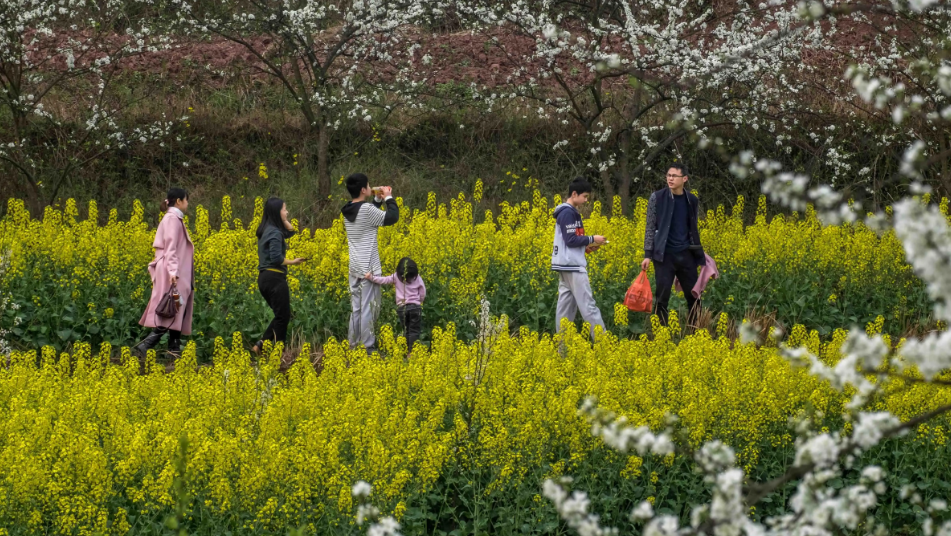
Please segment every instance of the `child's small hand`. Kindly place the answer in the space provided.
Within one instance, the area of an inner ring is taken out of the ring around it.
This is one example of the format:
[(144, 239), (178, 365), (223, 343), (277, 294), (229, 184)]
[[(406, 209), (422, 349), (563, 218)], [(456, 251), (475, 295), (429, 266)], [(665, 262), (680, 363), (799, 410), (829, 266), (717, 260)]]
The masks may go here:
[(371, 272), (366, 272), (364, 276), (365, 279), (369, 279), (370, 278), (372, 274)]

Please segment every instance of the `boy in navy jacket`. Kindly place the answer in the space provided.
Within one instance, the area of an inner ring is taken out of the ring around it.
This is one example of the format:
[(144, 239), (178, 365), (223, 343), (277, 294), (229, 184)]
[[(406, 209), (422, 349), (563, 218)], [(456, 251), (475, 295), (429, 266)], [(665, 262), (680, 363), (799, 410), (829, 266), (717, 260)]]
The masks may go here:
[(602, 235), (586, 236), (581, 215), (577, 208), (588, 202), (592, 186), (584, 179), (579, 177), (570, 182), (567, 200), (555, 209), (554, 214), (556, 221), (554, 236), (552, 260), (552, 270), (558, 272), (559, 282), (559, 293), (556, 311), (556, 332), (560, 332), (563, 318), (573, 323), (579, 311), (584, 321), (590, 324), (593, 338), (596, 325), (604, 329), (602, 316), (594, 300), (586, 268), (587, 263), (585, 255), (588, 248), (595, 249), (606, 241)]

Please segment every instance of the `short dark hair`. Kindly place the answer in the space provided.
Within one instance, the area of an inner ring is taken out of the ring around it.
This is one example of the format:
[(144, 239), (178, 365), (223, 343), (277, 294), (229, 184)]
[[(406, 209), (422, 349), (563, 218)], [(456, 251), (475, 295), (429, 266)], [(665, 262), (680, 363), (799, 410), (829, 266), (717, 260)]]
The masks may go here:
[(684, 176), (688, 176), (689, 178), (689, 173), (687, 165), (682, 163), (674, 162), (667, 167), (667, 170), (672, 169), (676, 169)]
[(365, 174), (357, 172), (350, 175), (346, 178), (345, 182), (347, 190), (351, 196), (352, 199), (360, 196), (362, 190), (370, 184), (368, 178)]
[(588, 193), (592, 192), (592, 185), (584, 178), (579, 176), (573, 179), (568, 188), (568, 196), (571, 197), (575, 193), (581, 194)]

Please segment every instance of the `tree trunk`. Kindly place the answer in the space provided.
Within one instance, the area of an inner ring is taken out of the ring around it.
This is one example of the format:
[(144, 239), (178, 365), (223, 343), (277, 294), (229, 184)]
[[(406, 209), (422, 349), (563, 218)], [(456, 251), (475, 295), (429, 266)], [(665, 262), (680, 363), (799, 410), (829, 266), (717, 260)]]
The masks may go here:
[(46, 204), (43, 194), (37, 185), (31, 181), (26, 181), (29, 187), (26, 191), (27, 195), (27, 205), (30, 209), (34, 218), (39, 218), (43, 215)]
[(600, 172), (600, 177), (606, 198), (606, 204), (609, 211), (613, 205), (613, 200), (615, 193), (614, 186), (612, 180), (610, 169), (606, 169)]
[(629, 131), (625, 129), (619, 133), (618, 180), (618, 188), (621, 199), (622, 213), (626, 215), (630, 215), (631, 174), (629, 167), (629, 139), (630, 135)]
[(329, 139), (330, 135), (328, 126), (318, 123), (317, 127), (317, 192), (321, 202), (326, 202), (331, 194), (331, 179), (329, 173)]

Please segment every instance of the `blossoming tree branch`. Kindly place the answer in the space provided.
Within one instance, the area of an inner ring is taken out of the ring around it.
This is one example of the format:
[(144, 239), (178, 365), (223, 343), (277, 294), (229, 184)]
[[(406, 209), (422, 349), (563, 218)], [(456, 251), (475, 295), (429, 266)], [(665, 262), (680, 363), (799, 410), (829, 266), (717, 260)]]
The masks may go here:
[[(654, 127), (664, 137), (685, 135), (704, 148), (714, 144), (705, 127), (711, 108), (733, 121), (751, 121), (776, 103), (777, 89), (793, 93), (805, 86), (774, 86), (788, 71), (783, 58), (797, 62), (804, 47), (822, 45), (830, 21), (836, 16), (867, 21), (876, 15), (938, 28), (939, 40), (876, 63), (854, 63), (842, 74), (872, 113), (885, 111), (895, 126), (915, 122), (915, 130), (894, 181), (908, 181), (910, 194), (886, 211), (862, 213), (862, 203), (804, 174), (784, 170), (782, 162), (758, 157), (750, 149), (734, 156), (731, 169), (740, 180), (761, 179), (764, 193), (794, 211), (813, 203), (826, 223), (857, 222), (882, 230), (893, 229), (905, 248), (907, 260), (927, 286), (937, 320), (951, 323), (951, 229), (938, 207), (923, 204), (919, 196), (929, 190), (920, 179), (951, 158), (947, 143), (928, 135), (929, 131), (948, 132), (951, 112), (951, 5), (935, 0), (868, 6), (773, 2), (758, 6), (770, 15), (756, 19), (740, 8), (731, 25), (715, 25), (710, 34), (722, 47), (712, 49), (700, 38), (691, 39), (680, 32), (706, 26), (707, 14), (680, 24), (686, 5), (657, 1), (643, 7), (618, 1), (615, 12), (599, 4), (590, 20), (565, 18), (556, 3), (519, 3), (473, 11), (498, 24), (515, 24), (537, 43), (531, 54), (519, 57), (511, 77), (520, 78), (522, 95), (540, 101), (539, 114), (553, 113), (584, 123), (595, 140), (592, 163), (603, 171), (615, 164), (618, 152), (602, 153), (612, 131), (603, 118), (611, 106), (604, 103), (612, 78), (625, 77), (635, 92), (646, 86), (657, 100), (648, 109), (670, 99), (684, 104), (670, 113), (671, 123)], [(785, 358), (852, 396), (841, 417), (850, 431), (823, 431), (821, 416), (802, 415), (795, 423), (796, 451), (792, 465), (774, 479), (754, 483), (737, 464), (734, 449), (715, 439), (692, 451), (675, 415), (663, 431), (633, 425), (587, 400), (580, 410), (606, 445), (622, 453), (664, 457), (678, 452), (692, 456), (710, 490), (710, 502), (693, 505), (687, 526), (670, 514), (658, 514), (647, 500), (629, 512), (632, 521), (644, 524), (644, 535), (769, 535), (850, 533), (887, 534), (891, 528), (874, 521), (870, 515), (886, 490), (884, 469), (876, 465), (858, 466), (861, 455), (887, 439), (901, 436), (950, 411), (948, 404), (904, 420), (886, 411), (869, 411), (869, 403), (893, 386), (893, 382), (951, 386), (937, 374), (951, 368), (951, 333), (944, 331), (908, 339), (894, 349), (879, 336), (856, 329), (850, 332), (837, 363), (828, 364), (804, 347), (780, 347)], [(585, 491), (571, 491), (572, 478), (546, 480), (543, 490), (568, 526), (583, 536), (617, 535), (618, 529), (603, 525)], [(921, 508), (923, 534), (951, 534), (951, 520), (935, 527), (934, 517), (947, 510), (947, 502), (936, 498), (925, 504), (913, 481), (900, 489), (900, 497)], [(749, 512), (760, 502), (789, 485), (795, 487), (784, 514), (754, 521)], [(399, 523), (372, 507), (361, 507), (360, 523), (370, 519), (369, 534), (398, 534)], [(744, 81), (757, 96), (749, 102), (766, 102), (765, 108), (730, 109), (727, 87)], [(664, 27), (644, 27), (636, 15), (649, 13), (648, 6), (672, 16)], [(678, 87), (685, 81), (728, 98), (718, 102), (702, 101)], [(747, 324), (743, 328), (744, 344), (757, 344), (756, 329)], [(836, 487), (846, 472), (859, 473), (858, 484)], [(371, 488), (363, 482), (353, 489), (356, 496), (368, 498)], [(667, 75), (653, 80), (644, 74), (652, 67)], [(623, 128), (637, 128), (638, 122), (627, 120)], [(553, 78), (555, 91), (543, 81)], [(763, 24), (742, 24), (750, 20), (762, 20)]]

